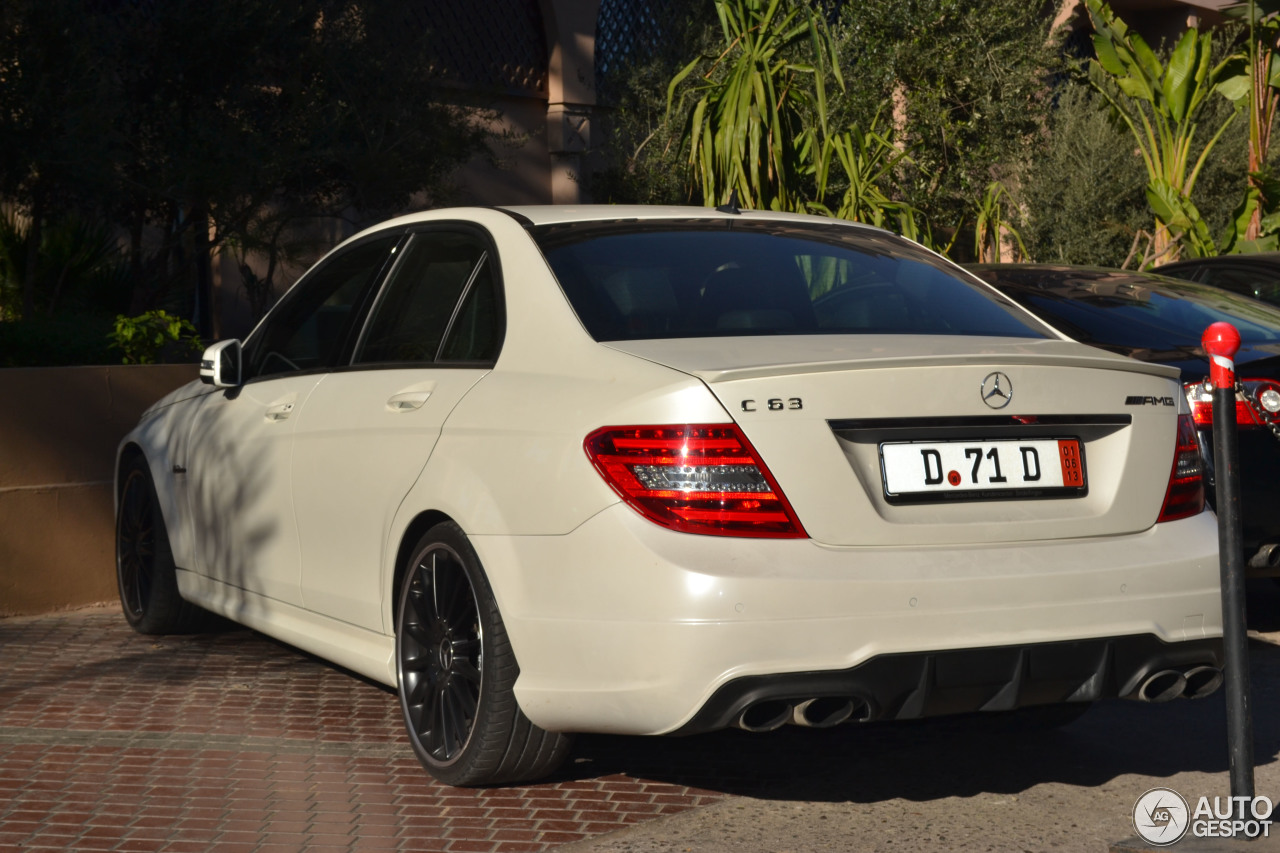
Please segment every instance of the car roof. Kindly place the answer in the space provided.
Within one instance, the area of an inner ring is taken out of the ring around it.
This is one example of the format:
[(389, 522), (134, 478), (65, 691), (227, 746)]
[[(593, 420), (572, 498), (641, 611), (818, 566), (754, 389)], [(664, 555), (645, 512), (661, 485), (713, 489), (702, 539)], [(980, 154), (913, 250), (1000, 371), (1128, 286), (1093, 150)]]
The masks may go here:
[[(1007, 284), (1040, 289), (1059, 289), (1072, 282), (1112, 282), (1117, 284), (1126, 283), (1144, 286), (1179, 285), (1191, 285), (1208, 293), (1216, 289), (1161, 274), (1156, 271), (1143, 271), (1081, 265), (1037, 264), (965, 264), (963, 268), (998, 286)], [(1063, 292), (1062, 295), (1074, 298), (1085, 294)]]
[(842, 224), (865, 229), (882, 230), (864, 224), (805, 214), (743, 209), (737, 212), (714, 208), (690, 206), (589, 204), (585, 205), (523, 205), (501, 206), (497, 208), (521, 218), (536, 226), (574, 222), (634, 220), (723, 220), (743, 218), (809, 223)]
[(1162, 265), (1153, 269), (1153, 273), (1175, 276), (1199, 275), (1213, 271), (1225, 272), (1231, 270), (1239, 272), (1248, 271), (1253, 275), (1272, 277), (1280, 276), (1280, 251), (1213, 256), (1215, 257), (1188, 259)]
[(885, 229), (863, 223), (808, 214), (743, 209), (738, 211), (693, 206), (584, 204), (580, 205), (514, 205), (506, 206), (434, 208), (401, 215), (366, 227), (347, 239), (344, 243), (352, 242), (389, 228), (411, 226), (447, 220), (470, 220), (499, 213), (505, 214), (525, 227), (535, 227), (576, 223), (635, 221), (707, 222), (741, 220), (784, 222), (830, 227), (845, 227), (900, 238)]
[(1225, 255), (1203, 258), (1185, 259), (1156, 267), (1153, 271), (1157, 273), (1164, 269), (1186, 268), (1193, 267), (1239, 264), (1273, 267), (1280, 266), (1280, 250), (1254, 253)]

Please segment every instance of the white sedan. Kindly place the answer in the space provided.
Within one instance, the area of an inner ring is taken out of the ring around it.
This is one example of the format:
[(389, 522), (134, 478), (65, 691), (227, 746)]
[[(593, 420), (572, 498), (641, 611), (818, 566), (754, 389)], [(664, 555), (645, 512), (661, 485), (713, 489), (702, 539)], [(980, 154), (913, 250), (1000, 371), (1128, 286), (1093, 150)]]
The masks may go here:
[(450, 784), (487, 784), (544, 777), (565, 757), (570, 733), (689, 734), (735, 725), (752, 730), (1050, 706), (1074, 712), (1105, 696), (1160, 700), (1211, 693), (1222, 679), (1216, 521), (1204, 510), (1199, 453), (1175, 370), (1079, 346), (941, 257), (877, 228), (804, 216), (722, 210), (601, 206), (439, 210), (391, 220), (346, 240), (304, 275), (246, 340), (212, 345), (196, 381), (158, 401), (120, 444), (117, 471), (118, 579), (126, 618), (143, 634), (195, 629), (210, 610), (397, 689), (413, 750), (431, 774)]

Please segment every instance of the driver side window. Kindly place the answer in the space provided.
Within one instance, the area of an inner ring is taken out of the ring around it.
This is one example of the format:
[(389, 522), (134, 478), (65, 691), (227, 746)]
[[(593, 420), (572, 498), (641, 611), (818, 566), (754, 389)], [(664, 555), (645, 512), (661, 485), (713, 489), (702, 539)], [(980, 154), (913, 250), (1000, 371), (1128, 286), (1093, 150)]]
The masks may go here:
[(246, 379), (332, 366), (344, 341), (354, 312), (365, 289), (379, 276), (401, 238), (399, 233), (393, 233), (362, 243), (331, 258), (307, 276), (287, 295), (252, 342), (246, 361)]

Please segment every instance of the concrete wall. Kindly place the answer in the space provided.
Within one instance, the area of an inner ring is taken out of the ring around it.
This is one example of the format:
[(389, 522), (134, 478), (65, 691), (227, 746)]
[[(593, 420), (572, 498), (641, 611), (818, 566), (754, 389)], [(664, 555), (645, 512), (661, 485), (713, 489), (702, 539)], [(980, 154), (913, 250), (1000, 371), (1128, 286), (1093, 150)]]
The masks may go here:
[(195, 365), (151, 365), (0, 369), (0, 616), (42, 613), (116, 598), (112, 482), (115, 447), (146, 407), (172, 389), (196, 377)]

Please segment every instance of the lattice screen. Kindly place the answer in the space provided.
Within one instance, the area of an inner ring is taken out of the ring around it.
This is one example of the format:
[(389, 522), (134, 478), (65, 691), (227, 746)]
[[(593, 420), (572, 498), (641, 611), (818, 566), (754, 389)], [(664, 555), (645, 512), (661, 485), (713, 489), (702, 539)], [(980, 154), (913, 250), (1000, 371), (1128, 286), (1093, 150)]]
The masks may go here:
[(546, 92), (548, 61), (545, 30), (538, 0), (421, 0), (413, 5), (414, 23), (429, 33), (433, 53), (440, 57), (441, 71), (445, 78), (471, 86), (490, 87), (542, 94)]
[(654, 55), (660, 48), (667, 24), (676, 19), (675, 13), (689, 0), (601, 0), (597, 22), (595, 51), (597, 95), (602, 101), (610, 100), (609, 79), (610, 72), (631, 61), (643, 61)]

